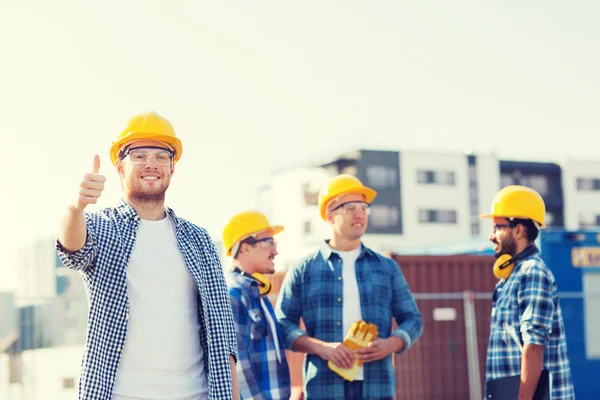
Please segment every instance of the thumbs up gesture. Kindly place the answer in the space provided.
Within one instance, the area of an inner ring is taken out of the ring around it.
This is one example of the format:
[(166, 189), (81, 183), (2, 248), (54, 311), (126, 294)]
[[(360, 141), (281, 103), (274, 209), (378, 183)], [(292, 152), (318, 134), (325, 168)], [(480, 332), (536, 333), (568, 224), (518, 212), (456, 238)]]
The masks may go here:
[(83, 211), (88, 204), (95, 204), (100, 196), (104, 188), (104, 183), (106, 179), (103, 175), (99, 174), (100, 164), (100, 156), (95, 155), (91, 172), (85, 174), (83, 179), (80, 184), (80, 187), (77, 199), (74, 205), (74, 208), (79, 211)]

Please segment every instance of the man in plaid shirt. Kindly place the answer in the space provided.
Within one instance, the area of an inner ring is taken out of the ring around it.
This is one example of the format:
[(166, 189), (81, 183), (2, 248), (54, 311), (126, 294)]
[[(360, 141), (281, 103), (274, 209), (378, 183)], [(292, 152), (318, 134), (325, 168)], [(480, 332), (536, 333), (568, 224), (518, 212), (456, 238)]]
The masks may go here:
[(541, 257), (534, 243), (540, 229), (545, 227), (545, 205), (541, 196), (535, 191), (527, 187), (514, 185), (501, 189), (493, 200), (491, 213), (480, 217), (494, 219), (490, 236), (497, 258), (493, 272), (499, 280), (494, 291), (490, 335), (487, 355), (486, 381), (517, 375), (521, 377), (518, 400), (532, 400), (543, 368), (549, 371), (551, 382), (551, 398), (565, 400), (575, 398), (568, 357), (565, 333), (557, 286), (554, 276)]
[(99, 173), (101, 159), (95, 155), (92, 171), (84, 176), (77, 199), (68, 207), (57, 236), (57, 251), (64, 265), (81, 273), (89, 300), (88, 331), (79, 384), (79, 398), (83, 400), (176, 399), (194, 400), (239, 398), (235, 374), (236, 348), (235, 326), (222, 268), (213, 242), (205, 230), (175, 215), (172, 209), (164, 206), (165, 196), (175, 165), (182, 153), (182, 146), (169, 122), (156, 113), (150, 112), (132, 117), (111, 148), (110, 156), (121, 180), (124, 197), (117, 205), (92, 213), (84, 211), (87, 205), (96, 203), (104, 188), (105, 177)]
[(262, 213), (255, 211), (244, 211), (233, 216), (223, 231), (223, 241), (227, 255), (233, 257), (233, 269), (228, 278), (229, 291), (235, 321), (237, 325), (238, 356), (237, 371), (241, 399), (288, 400), (291, 393), (289, 368), (286, 358), (282, 332), (275, 318), (273, 307), (267, 296), (271, 287), (270, 283), (262, 274), (273, 274), (275, 270), (273, 261), (277, 253), (274, 236), (285, 229), (280, 225), (270, 225), (267, 219)]
[[(332, 227), (332, 238), (322, 242), (320, 248), (295, 265), (287, 271), (276, 305), (276, 314), (283, 329), (286, 347), (294, 351), (307, 353), (304, 364), (304, 386), (306, 399), (354, 400), (359, 399), (393, 399), (395, 394), (395, 378), (391, 356), (407, 351), (422, 334), (422, 317), (400, 269), (394, 261), (366, 247), (361, 241), (367, 227), (370, 205), (377, 193), (365, 186), (354, 176), (343, 174), (333, 178), (319, 193), (320, 216)], [(342, 343), (352, 324), (361, 320), (376, 325), (380, 336), (367, 347), (353, 351)], [(329, 368), (328, 361), (341, 368), (348, 369), (354, 365), (355, 358), (363, 362), (352, 381), (346, 380)], [(392, 318), (399, 326), (392, 332)], [(307, 330), (298, 327), (301, 318)]]

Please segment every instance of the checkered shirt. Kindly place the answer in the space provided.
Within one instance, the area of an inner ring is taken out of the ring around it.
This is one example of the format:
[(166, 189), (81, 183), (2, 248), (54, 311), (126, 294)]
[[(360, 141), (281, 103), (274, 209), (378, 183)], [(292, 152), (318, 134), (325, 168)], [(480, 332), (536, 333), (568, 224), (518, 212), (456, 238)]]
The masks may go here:
[[(294, 342), (301, 336), (306, 334), (325, 342), (342, 342), (347, 332), (343, 332), (343, 298), (342, 259), (324, 241), (320, 249), (287, 270), (276, 305), (276, 314), (283, 330), (286, 347), (292, 351)], [(373, 323), (378, 327), (380, 339), (395, 335), (405, 340), (405, 347), (401, 352), (408, 350), (422, 334), (422, 317), (401, 271), (396, 262), (362, 245), (355, 267), (363, 319), (368, 323)], [(314, 354), (306, 354), (304, 362), (304, 390), (308, 399), (344, 399), (344, 379), (329, 369), (327, 361)], [(393, 399), (395, 392), (395, 378), (391, 354), (383, 359), (364, 364), (363, 398), (374, 399)], [(392, 332), (392, 317), (399, 327)], [(299, 327), (300, 317), (305, 325), (306, 332)]]
[(249, 399), (274, 400), (282, 399), (289, 400), (291, 393), (289, 368), (285, 355), (285, 348), (282, 331), (276, 321), (272, 306), (268, 298), (263, 298), (277, 329), (278, 342), (282, 357), (281, 362), (277, 360), (274, 338), (268, 321), (261, 306), (261, 296), (259, 292), (258, 285), (252, 278), (243, 276), (239, 273), (233, 271), (227, 279), (235, 323), (237, 324), (238, 351), (237, 376), (241, 398), (245, 400)]
[[(110, 207), (94, 213), (86, 213), (87, 237), (84, 247), (75, 253), (66, 252), (56, 239), (56, 247), (59, 257), (66, 267), (80, 272), (88, 297), (88, 329), (79, 384), (79, 400), (111, 399), (122, 349), (127, 335), (128, 301), (126, 282), (126, 268), (133, 249), (140, 220), (135, 210), (122, 199), (115, 207)], [(204, 365), (207, 375), (210, 399), (232, 399), (230, 354), (237, 358), (237, 348), (235, 328), (224, 276), (216, 249), (209, 235), (204, 229), (176, 216), (172, 209), (166, 208), (167, 215), (175, 221), (176, 240), (189, 271), (195, 280), (199, 291), (199, 338), (204, 354)]]
[(566, 338), (556, 282), (553, 274), (536, 251), (531, 255), (517, 262), (509, 278), (498, 282), (493, 294), (492, 305), (491, 327), (486, 364), (486, 380), (490, 380), (520, 374), (522, 354), (511, 334), (511, 331), (516, 333), (522, 343), (545, 345), (543, 369), (548, 369), (552, 376), (552, 400), (574, 399), (574, 391), (567, 352)]

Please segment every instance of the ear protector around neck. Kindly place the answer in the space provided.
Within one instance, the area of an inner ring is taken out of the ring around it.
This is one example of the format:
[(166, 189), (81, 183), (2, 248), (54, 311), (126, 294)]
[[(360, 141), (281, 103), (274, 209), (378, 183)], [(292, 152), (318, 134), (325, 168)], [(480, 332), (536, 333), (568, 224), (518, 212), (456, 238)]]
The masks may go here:
[(533, 244), (520, 253), (514, 256), (508, 254), (504, 254), (498, 257), (493, 267), (493, 272), (495, 276), (499, 279), (508, 279), (514, 269), (515, 263), (537, 252), (537, 248)]
[(271, 282), (267, 279), (264, 275), (257, 272), (252, 274), (251, 275), (247, 273), (236, 267), (233, 271), (240, 273), (241, 275), (249, 277), (257, 282), (258, 284), (260, 294), (264, 296), (265, 295), (269, 294), (272, 288)]

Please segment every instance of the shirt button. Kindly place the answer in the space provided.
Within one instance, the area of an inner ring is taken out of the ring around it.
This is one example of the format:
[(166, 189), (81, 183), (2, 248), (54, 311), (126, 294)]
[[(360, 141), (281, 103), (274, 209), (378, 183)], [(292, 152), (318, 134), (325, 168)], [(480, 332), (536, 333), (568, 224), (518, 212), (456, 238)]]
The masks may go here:
[(132, 235), (131, 238), (133, 240), (135, 240), (135, 235)]
[(129, 314), (127, 313), (125, 317), (126, 320), (130, 319), (129, 318)]
[(338, 302), (341, 302), (342, 300), (342, 298), (338, 298)]
[(338, 321), (337, 324), (339, 326), (342, 324)]
[(339, 275), (338, 280), (341, 281), (342, 279), (341, 275), (340, 277)]
[(121, 348), (119, 347), (115, 350), (117, 350), (117, 352), (121, 352)]

